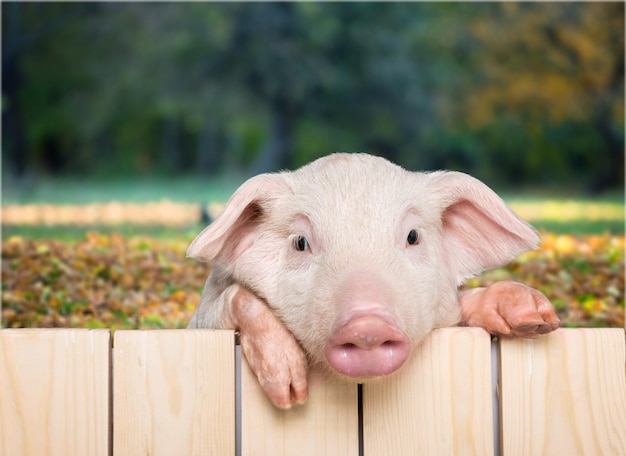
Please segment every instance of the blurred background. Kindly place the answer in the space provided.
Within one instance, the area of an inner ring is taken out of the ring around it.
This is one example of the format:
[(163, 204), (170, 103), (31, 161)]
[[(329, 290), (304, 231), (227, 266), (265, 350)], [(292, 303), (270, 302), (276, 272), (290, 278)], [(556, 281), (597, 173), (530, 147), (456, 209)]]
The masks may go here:
[[(159, 240), (179, 238), (179, 246), (166, 263), (184, 252), (184, 247), (217, 212), (226, 199), (248, 176), (263, 172), (295, 168), (333, 151), (366, 152), (385, 157), (411, 170), (452, 169), (470, 173), (497, 190), (516, 211), (544, 232), (544, 251), (557, 253), (554, 278), (572, 281), (558, 272), (561, 254), (602, 252), (610, 283), (595, 291), (575, 290), (563, 298), (566, 306), (604, 300), (610, 287), (611, 305), (621, 306), (623, 320), (623, 266), (624, 200), (624, 2), (384, 3), (355, 2), (235, 3), (2, 2), (2, 189), (3, 291), (13, 292), (31, 285), (19, 282), (19, 268), (24, 255), (46, 255), (49, 244), (24, 244), (31, 239), (62, 239), (115, 250), (130, 236), (148, 235)], [(114, 268), (108, 259), (92, 276), (146, 288)], [(33, 294), (42, 305), (50, 302), (45, 283)], [(15, 309), (28, 300), (21, 295), (4, 303)], [(587, 257), (581, 275), (600, 268)], [(52, 278), (69, 274), (54, 262)], [(154, 248), (149, 243), (136, 246), (139, 252)], [(186, 306), (189, 294), (176, 297)], [(6, 284), (11, 272), (18, 282)], [(572, 238), (571, 233), (598, 238)], [(120, 233), (122, 238), (97, 237)]]
[(493, 186), (517, 189), (532, 186), (595, 194), (624, 187), (624, 3), (215, 3), (36, 3), (2, 2), (3, 189), (6, 193), (23, 192), (47, 177), (79, 177), (83, 179), (200, 176), (208, 178), (230, 174), (243, 177), (261, 172), (294, 168), (333, 151), (361, 151), (382, 155), (410, 169), (458, 169), (475, 175)]

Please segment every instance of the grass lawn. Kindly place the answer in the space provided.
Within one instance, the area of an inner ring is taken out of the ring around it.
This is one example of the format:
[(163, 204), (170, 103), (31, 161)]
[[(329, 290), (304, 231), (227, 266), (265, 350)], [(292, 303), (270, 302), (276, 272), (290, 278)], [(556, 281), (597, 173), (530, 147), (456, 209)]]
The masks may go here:
[[(242, 176), (233, 175), (215, 179), (203, 179), (198, 177), (178, 178), (146, 178), (99, 181), (72, 179), (41, 179), (19, 188), (3, 180), (2, 206), (45, 204), (82, 206), (89, 204), (116, 201), (122, 203), (144, 203), (166, 201), (198, 205), (198, 219), (172, 227), (170, 223), (146, 225), (101, 223), (88, 226), (31, 224), (3, 224), (2, 239), (17, 235), (31, 238), (80, 239), (88, 231), (94, 230), (105, 233), (117, 232), (125, 236), (145, 236), (161, 238), (192, 238), (202, 227), (199, 217), (200, 207), (209, 204), (223, 204), (244, 180)], [(502, 193), (504, 199), (520, 217), (528, 221), (539, 230), (565, 234), (600, 234), (605, 233), (624, 234), (624, 192), (616, 192), (594, 199), (575, 195), (571, 197), (545, 195), (541, 197), (530, 196), (526, 189), (523, 194), (517, 195), (507, 192)], [(538, 188), (532, 195), (543, 194)], [(212, 215), (217, 215), (214, 208)]]
[(34, 204), (38, 203), (61, 204), (85, 204), (111, 201), (144, 203), (148, 202), (166, 200), (177, 202), (194, 202), (225, 201), (245, 179), (241, 176), (234, 175), (217, 178), (183, 177), (169, 178), (147, 177), (104, 180), (97, 181), (74, 178), (46, 178), (17, 186), (3, 180), (2, 189), (2, 204)]

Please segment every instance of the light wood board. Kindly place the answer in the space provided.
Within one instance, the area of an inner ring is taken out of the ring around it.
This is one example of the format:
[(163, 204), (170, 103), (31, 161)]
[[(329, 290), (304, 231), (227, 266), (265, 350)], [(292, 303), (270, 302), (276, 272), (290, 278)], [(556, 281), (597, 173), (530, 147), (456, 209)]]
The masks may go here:
[[(209, 330), (116, 331), (112, 375), (110, 364), (110, 335), (108, 330), (66, 329), (0, 329), (0, 455), (109, 455), (111, 447), (114, 455), (236, 455), (235, 428), (235, 378), (234, 333)], [(626, 349), (624, 329), (563, 329), (535, 340), (507, 339), (500, 341), (501, 449), (503, 455), (626, 455)], [(489, 455), (494, 453), (492, 404), (490, 335), (477, 328), (446, 328), (432, 332), (397, 375), (363, 387), (363, 434), (365, 455)], [(246, 455), (359, 455), (358, 386), (328, 381), (318, 374), (310, 373), (310, 402), (287, 411), (278, 410), (269, 402), (244, 361), (242, 366), (241, 417), (241, 454)], [(113, 378), (113, 424), (109, 404), (111, 374)]]
[(194, 330), (116, 331), (114, 337), (114, 382), (113, 387), (114, 409), (113, 449), (116, 456), (146, 454), (157, 455), (231, 455), (235, 453), (235, 390), (234, 335), (232, 331)]
[(528, 455), (558, 456), (589, 455), (626, 455), (626, 422), (625, 335), (622, 329), (562, 329), (534, 340), (508, 339), (501, 341), (501, 408), (502, 444), (503, 454), (507, 456)]
[(4, 456), (25, 455), (39, 456), (44, 455), (100, 455), (105, 456), (109, 454), (109, 369), (110, 335), (108, 330), (68, 329), (2, 329), (0, 333), (0, 454)]
[(476, 328), (442, 328), (431, 333), (396, 376), (383, 382), (365, 385), (363, 395), (364, 445), (365, 455), (475, 455), (486, 456), (494, 453), (490, 337), (484, 330)]
[(293, 406), (290, 410), (280, 410), (269, 401), (260, 387), (256, 378), (243, 358), (242, 367), (242, 456), (288, 456), (295, 455), (302, 456), (313, 455), (324, 456), (329, 455), (358, 456), (358, 388), (356, 384), (351, 384), (328, 382), (318, 373), (309, 373), (309, 398), (306, 404)]

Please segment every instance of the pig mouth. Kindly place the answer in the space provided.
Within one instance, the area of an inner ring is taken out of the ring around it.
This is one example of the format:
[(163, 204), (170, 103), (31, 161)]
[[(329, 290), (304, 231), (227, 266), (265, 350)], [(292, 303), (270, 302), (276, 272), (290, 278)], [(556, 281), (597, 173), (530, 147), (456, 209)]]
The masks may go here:
[(407, 359), (410, 351), (410, 345), (408, 337), (396, 326), (377, 316), (361, 316), (350, 320), (335, 330), (328, 342), (325, 351), (326, 359), (331, 368), (341, 375), (361, 380), (385, 376), (391, 374), (400, 368)]

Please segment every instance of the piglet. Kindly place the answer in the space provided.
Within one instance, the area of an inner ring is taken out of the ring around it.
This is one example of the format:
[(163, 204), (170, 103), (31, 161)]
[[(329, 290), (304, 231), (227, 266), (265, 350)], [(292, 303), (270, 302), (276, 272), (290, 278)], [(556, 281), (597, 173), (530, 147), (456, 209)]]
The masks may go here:
[(196, 237), (187, 251), (188, 257), (212, 263), (212, 271), (189, 327), (239, 329), (242, 349), (262, 388), (275, 405), (284, 409), (307, 400), (307, 368), (312, 365), (347, 381), (362, 382), (389, 375), (401, 368), (416, 345), (435, 328), (461, 324), (483, 327), (494, 334), (533, 337), (556, 329), (560, 322), (547, 298), (538, 291), (518, 283), (506, 281), (460, 293), (457, 289), (466, 279), (490, 268), (500, 267), (525, 250), (536, 248), (539, 240), (535, 230), (517, 217), (493, 191), (474, 177), (458, 172), (410, 172), (381, 158), (364, 154), (331, 154), (292, 172), (259, 175), (248, 180), (234, 193), (216, 220)]

